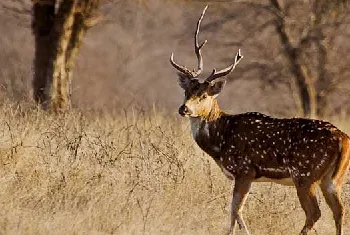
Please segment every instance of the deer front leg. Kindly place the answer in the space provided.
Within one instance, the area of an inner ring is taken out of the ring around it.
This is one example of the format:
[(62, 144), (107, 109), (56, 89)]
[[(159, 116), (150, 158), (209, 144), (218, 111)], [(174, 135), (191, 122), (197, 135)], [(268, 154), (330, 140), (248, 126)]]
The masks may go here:
[(315, 188), (316, 184), (301, 187), (297, 187), (297, 192), (299, 199), (301, 205), (306, 215), (306, 219), (305, 224), (301, 232), (300, 231), (300, 235), (307, 235), (309, 231), (313, 228), (313, 226), (320, 217), (321, 216), (321, 212), (318, 205)]
[(238, 222), (239, 226), (244, 229), (247, 235), (251, 235), (250, 234), (247, 228), (243, 219), (240, 215), (242, 209), (249, 192), (251, 185), (252, 180), (248, 178), (236, 178), (235, 183), (232, 201), (231, 208), (231, 225), (228, 234), (234, 234), (236, 225), (236, 222)]

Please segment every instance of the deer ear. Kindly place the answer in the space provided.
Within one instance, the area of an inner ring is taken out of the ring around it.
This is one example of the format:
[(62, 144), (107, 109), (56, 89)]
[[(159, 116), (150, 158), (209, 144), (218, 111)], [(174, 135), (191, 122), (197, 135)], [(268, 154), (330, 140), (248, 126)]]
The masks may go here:
[(189, 77), (182, 73), (178, 73), (179, 79), (179, 83), (180, 87), (184, 89), (185, 90), (189, 89), (191, 80)]
[(226, 81), (224, 80), (220, 81), (218, 81), (213, 84), (209, 86), (209, 90), (208, 93), (210, 96), (214, 96), (219, 94), (222, 90), (226, 83)]

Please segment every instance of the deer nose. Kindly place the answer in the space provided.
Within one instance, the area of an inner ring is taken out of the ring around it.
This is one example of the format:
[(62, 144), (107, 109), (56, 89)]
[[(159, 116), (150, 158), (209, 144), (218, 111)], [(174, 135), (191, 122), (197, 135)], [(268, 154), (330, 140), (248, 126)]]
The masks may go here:
[(184, 104), (182, 105), (181, 105), (179, 109), (179, 113), (181, 116), (185, 116), (185, 115), (190, 113), (190, 111), (186, 105)]

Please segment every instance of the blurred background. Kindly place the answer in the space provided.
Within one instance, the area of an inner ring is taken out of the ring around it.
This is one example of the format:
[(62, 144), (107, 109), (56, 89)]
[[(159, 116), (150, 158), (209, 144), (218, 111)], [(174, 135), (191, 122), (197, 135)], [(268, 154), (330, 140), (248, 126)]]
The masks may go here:
[[(234, 72), (227, 77), (228, 82), (224, 91), (219, 98), (222, 109), (234, 112), (257, 111), (280, 116), (329, 116), (346, 114), (350, 108), (349, 103), (350, 44), (349, 40), (350, 28), (349, 4), (344, 0), (326, 1), (298, 0), (294, 1), (270, 0), (259, 1), (249, 0), (225, 1), (185, 1), (155, 0), (139, 1), (108, 0), (100, 1), (98, 11), (101, 20), (88, 30), (82, 41), (77, 57), (72, 84), (72, 106), (86, 110), (117, 110), (134, 105), (146, 108), (155, 107), (174, 114), (183, 100), (183, 93), (178, 85), (176, 72), (169, 62), (170, 53), (175, 52), (175, 61), (192, 69), (196, 67), (196, 58), (194, 53), (193, 38), (196, 23), (205, 5), (210, 4), (200, 31), (200, 41), (207, 39), (209, 43), (203, 48), (204, 64), (203, 79), (215, 68), (222, 68), (229, 65), (240, 47), (244, 58)], [(41, 1), (14, 0), (3, 0), (0, 4), (0, 97), (15, 101), (32, 100), (33, 61), (35, 50), (35, 41), (32, 28), (33, 14), (32, 5)], [(57, 1), (57, 6), (64, 1)]]

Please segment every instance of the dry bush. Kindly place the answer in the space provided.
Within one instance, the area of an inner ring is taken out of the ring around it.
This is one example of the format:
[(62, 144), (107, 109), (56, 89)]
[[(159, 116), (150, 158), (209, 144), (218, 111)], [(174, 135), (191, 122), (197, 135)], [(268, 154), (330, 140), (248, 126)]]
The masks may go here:
[[(191, 138), (187, 120), (165, 115), (156, 111), (129, 110), (118, 114), (82, 114), (76, 111), (62, 116), (51, 116), (35, 108), (25, 109), (7, 102), (0, 106), (0, 234), (174, 234), (222, 234), (229, 226), (229, 201), (231, 197), (232, 182), (225, 178), (213, 161), (199, 149)], [(299, 205), (294, 188), (265, 183), (253, 185), (252, 192), (244, 210), (244, 214), (252, 234), (297, 234), (304, 222), (304, 214)], [(319, 235), (333, 233), (334, 229), (330, 212), (323, 201), (321, 203), (323, 214), (322, 220), (317, 223), (316, 229)], [(349, 210), (350, 187), (346, 184), (344, 192), (345, 206)], [(350, 233), (349, 216), (345, 218), (346, 225), (345, 234)]]

